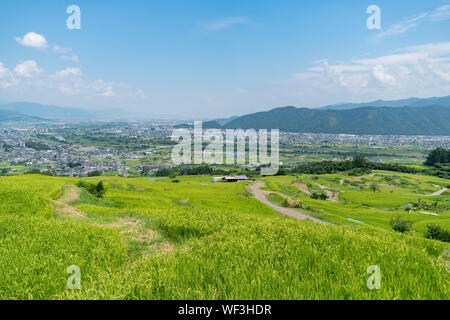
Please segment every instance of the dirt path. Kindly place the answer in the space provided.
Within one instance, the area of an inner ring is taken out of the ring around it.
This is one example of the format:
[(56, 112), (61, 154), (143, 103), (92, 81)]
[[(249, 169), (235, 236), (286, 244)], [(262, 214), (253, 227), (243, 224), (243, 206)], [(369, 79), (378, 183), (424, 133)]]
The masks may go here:
[(443, 189), (435, 192), (431, 194), (425, 196), (439, 196), (443, 194), (448, 190), (450, 190), (447, 187)]
[(311, 196), (312, 194), (309, 190), (306, 184), (301, 184), (297, 182), (292, 185), (297, 188), (301, 191), (305, 193), (306, 195)]
[(64, 191), (63, 193), (57, 200), (63, 203), (68, 204), (75, 201), (79, 199), (80, 197), (81, 190), (76, 187), (72, 185), (62, 185), (63, 189), (64, 187)]
[(56, 217), (64, 219), (81, 219), (98, 227), (105, 228), (110, 228), (117, 229), (120, 234), (123, 235), (125, 241), (133, 243), (128, 252), (128, 257), (129, 261), (134, 261), (134, 259), (141, 257), (145, 258), (157, 254), (165, 254), (175, 250), (175, 245), (167, 240), (158, 232), (146, 226), (145, 222), (142, 218), (136, 217), (128, 217), (126, 218), (117, 216), (113, 222), (99, 222), (88, 218), (87, 214), (69, 205), (80, 198), (81, 190), (72, 185), (62, 185), (62, 191), (58, 198), (52, 201)]
[(319, 187), (320, 188), (326, 192), (327, 197), (327, 201), (336, 202), (338, 202), (339, 193), (337, 192), (333, 192), (327, 189), (327, 187), (320, 185), (318, 185)]
[(79, 199), (81, 191), (74, 186), (70, 185), (62, 185), (63, 191), (61, 195), (56, 199), (51, 201), (54, 205), (55, 213), (59, 216), (65, 218), (81, 218), (83, 219), (87, 217), (85, 213), (69, 205), (70, 203)]
[[(320, 185), (318, 185), (319, 187), (320, 188), (326, 192), (327, 196), (327, 200), (333, 202), (338, 202), (339, 200), (339, 193), (337, 192), (333, 192), (327, 189), (327, 187)], [(306, 195), (311, 196), (312, 194), (309, 190), (307, 186), (305, 184), (301, 184), (297, 182), (292, 185), (297, 188), (301, 191), (305, 193)]]
[[(332, 224), (323, 220), (301, 213), (294, 209), (279, 206), (272, 203), (268, 200), (267, 195), (275, 192), (259, 190), (266, 185), (264, 181), (258, 181), (248, 186), (249, 191), (251, 192), (256, 199), (270, 207), (276, 211), (282, 214), (296, 219), (303, 220), (309, 220), (314, 221), (318, 223), (325, 224)], [(283, 195), (285, 198), (287, 197)]]
[[(375, 174), (371, 174), (362, 176), (358, 177), (348, 178), (345, 180), (353, 182), (360, 181), (364, 178), (367, 177), (374, 177), (377, 175)], [(342, 182), (341, 184), (343, 184)]]

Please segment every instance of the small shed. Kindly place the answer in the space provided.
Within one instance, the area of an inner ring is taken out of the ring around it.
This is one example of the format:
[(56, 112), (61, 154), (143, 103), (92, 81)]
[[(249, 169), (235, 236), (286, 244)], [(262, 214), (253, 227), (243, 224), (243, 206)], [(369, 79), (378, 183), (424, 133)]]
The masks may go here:
[(225, 182), (235, 182), (244, 181), (248, 181), (248, 180), (247, 176), (241, 175), (243, 176), (233, 176), (215, 177), (214, 176), (213, 181), (216, 182), (220, 181)]

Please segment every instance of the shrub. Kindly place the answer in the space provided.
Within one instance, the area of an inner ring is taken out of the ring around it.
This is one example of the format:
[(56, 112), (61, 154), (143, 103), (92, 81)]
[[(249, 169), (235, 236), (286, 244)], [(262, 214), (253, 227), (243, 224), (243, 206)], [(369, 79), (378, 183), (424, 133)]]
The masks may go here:
[(102, 172), (98, 170), (94, 170), (96, 171), (92, 171), (87, 174), (89, 176), (87, 177), (92, 177), (101, 176), (102, 174)]
[(368, 174), (372, 172), (371, 170), (366, 168), (367, 169), (361, 168), (354, 168), (352, 169), (347, 171), (347, 174), (350, 176), (362, 176), (366, 174)]
[(403, 217), (399, 216), (395, 217), (396, 218), (391, 219), (390, 224), (395, 231), (402, 233), (408, 232), (412, 230), (412, 227), (413, 223), (407, 219)]
[(301, 201), (297, 200), (295, 200), (292, 207), (295, 208), (303, 208), (303, 203)]
[(322, 193), (318, 193), (314, 192), (310, 197), (313, 199), (322, 200), (327, 200), (328, 198), (326, 194)]
[(170, 173), (169, 178), (173, 180), (174, 179), (178, 176), (177, 175), (175, 172), (171, 174)]
[(302, 202), (298, 200), (294, 200), (285, 198), (282, 203), (283, 207), (294, 208), (303, 208), (303, 204)]
[(370, 187), (369, 187), (371, 191), (375, 192), (374, 193), (378, 191), (379, 191), (379, 186), (376, 182), (372, 182), (370, 185)]
[(41, 173), (40, 169), (32, 169), (27, 171), (23, 174), (29, 175), (28, 174), (30, 175), (35, 174), (39, 174)]
[(431, 210), (436, 208), (436, 204), (434, 204), (430, 201), (429, 201), (422, 199), (417, 199), (419, 200), (412, 203), (413, 210), (417, 211), (418, 210)]
[(445, 230), (443, 229), (439, 226), (435, 225), (427, 225), (427, 230), (425, 233), (425, 237), (429, 239), (432, 239), (441, 241), (446, 242), (450, 242), (450, 231)]
[(176, 179), (175, 179), (170, 182), (174, 183), (180, 183), (180, 180)]
[(98, 198), (102, 198), (105, 193), (106, 193), (106, 190), (102, 181), (98, 182), (97, 184), (89, 183), (83, 181), (79, 181), (76, 185), (77, 187), (82, 188), (84, 189)]

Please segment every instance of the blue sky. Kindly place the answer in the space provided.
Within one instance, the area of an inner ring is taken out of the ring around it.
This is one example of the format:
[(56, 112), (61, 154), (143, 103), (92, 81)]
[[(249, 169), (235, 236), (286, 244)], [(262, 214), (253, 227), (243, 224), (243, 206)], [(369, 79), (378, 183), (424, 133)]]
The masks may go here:
[[(275, 0), (256, 1), (178, 0), (153, 1), (47, 0), (39, 1), (7, 0), (0, 4), (0, 100), (25, 101), (99, 109), (123, 109), (179, 118), (213, 118), (266, 110), (280, 106), (314, 107), (341, 102), (360, 102), (381, 99), (450, 95), (450, 2), (441, 0), (419, 1), (363, 1), (359, 0), (327, 1)], [(81, 8), (81, 30), (68, 30), (66, 7), (74, 4)], [(366, 8), (377, 4), (381, 10), (381, 30), (368, 30)]]

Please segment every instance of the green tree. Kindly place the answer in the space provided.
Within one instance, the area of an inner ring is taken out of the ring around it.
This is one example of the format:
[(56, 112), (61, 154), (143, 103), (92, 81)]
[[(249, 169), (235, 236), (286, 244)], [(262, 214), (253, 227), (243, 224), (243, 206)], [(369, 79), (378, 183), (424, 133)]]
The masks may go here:
[(93, 171), (92, 171), (87, 174), (89, 178), (90, 177), (101, 176), (102, 172), (97, 170)]
[(425, 237), (429, 239), (432, 239), (441, 241), (446, 242), (450, 242), (450, 231), (445, 230), (443, 229), (439, 226), (435, 225), (427, 225), (427, 230), (425, 233)]
[(377, 183), (376, 182), (372, 182), (370, 185), (370, 190), (374, 192), (374, 193), (378, 191), (379, 189), (379, 187)]
[(177, 176), (176, 172), (174, 172), (170, 174), (169, 177), (169, 178), (173, 180), (173, 178), (174, 180)]
[(362, 155), (357, 155), (353, 157), (352, 163), (352, 167), (355, 168), (366, 168), (367, 166), (367, 162), (364, 156)]
[(429, 154), (424, 164), (428, 166), (434, 166), (439, 163), (443, 164), (446, 163), (450, 163), (450, 149), (438, 148), (433, 150), (429, 153)]
[(398, 232), (403, 233), (411, 231), (413, 223), (407, 219), (400, 216), (394, 217), (396, 218), (391, 219), (390, 223), (393, 229), (394, 230)]
[(102, 198), (103, 196), (106, 192), (104, 185), (102, 181), (101, 181), (96, 184), (98, 185), (95, 185), (93, 194), (98, 198)]

